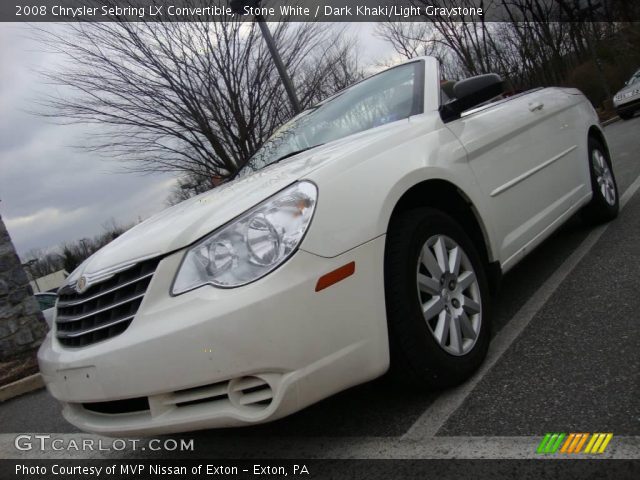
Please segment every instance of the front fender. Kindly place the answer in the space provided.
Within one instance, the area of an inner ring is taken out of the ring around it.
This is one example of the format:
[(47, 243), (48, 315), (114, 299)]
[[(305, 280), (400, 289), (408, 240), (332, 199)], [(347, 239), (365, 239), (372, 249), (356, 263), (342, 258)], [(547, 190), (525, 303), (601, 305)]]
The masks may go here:
[[(314, 219), (301, 248), (314, 254), (326, 257), (333, 257), (386, 233), (392, 212), (402, 195), (414, 186), (427, 180), (440, 179), (453, 184), (465, 195), (475, 208), (481, 220), (488, 217), (481, 190), (467, 161), (466, 152), (458, 140), (442, 123), (436, 111), (410, 118), (414, 128), (383, 146), (372, 144), (370, 148), (358, 151), (358, 158), (350, 157), (315, 171), (310, 177), (319, 186), (319, 199)], [(489, 258), (493, 259), (494, 246), (491, 225), (481, 221), (482, 227), (486, 231)]]

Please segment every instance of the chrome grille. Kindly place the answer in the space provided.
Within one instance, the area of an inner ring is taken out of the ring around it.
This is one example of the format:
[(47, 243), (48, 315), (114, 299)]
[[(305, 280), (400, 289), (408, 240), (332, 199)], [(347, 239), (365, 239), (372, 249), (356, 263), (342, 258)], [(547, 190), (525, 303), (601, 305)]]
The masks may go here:
[(123, 332), (129, 325), (133, 319), (141, 303), (158, 263), (160, 259), (152, 259), (135, 265), (128, 269), (120, 272), (106, 280), (91, 286), (81, 294), (77, 293), (71, 286), (64, 287), (59, 293), (56, 321), (56, 337), (62, 345), (70, 347), (81, 347), (93, 344), (113, 337)]

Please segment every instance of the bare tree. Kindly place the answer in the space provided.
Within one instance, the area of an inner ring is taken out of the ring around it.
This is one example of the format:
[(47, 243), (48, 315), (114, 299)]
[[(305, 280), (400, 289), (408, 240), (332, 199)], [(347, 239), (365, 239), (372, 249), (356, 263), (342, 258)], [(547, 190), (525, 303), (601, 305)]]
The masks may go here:
[(203, 175), (193, 172), (189, 172), (178, 178), (171, 191), (166, 201), (167, 206), (173, 206), (183, 201), (212, 189), (217, 186), (225, 180), (223, 177), (213, 175)]
[(375, 32), (377, 36), (390, 42), (394, 49), (401, 57), (409, 59), (417, 56), (434, 55), (437, 51), (438, 40), (434, 33), (435, 29), (432, 24), (424, 22), (412, 22), (384, 21), (377, 24)]
[[(112, 23), (71, 23), (62, 30), (38, 28), (38, 35), (47, 46), (67, 59), (66, 68), (49, 70), (44, 74), (50, 83), (63, 88), (65, 94), (43, 99), (44, 114), (63, 122), (98, 124), (105, 131), (94, 136), (85, 148), (125, 161), (125, 168), (143, 172), (180, 172), (202, 177), (228, 177), (234, 174), (272, 132), (292, 115), (285, 93), (265, 45), (255, 24), (226, 18), (199, 16), (186, 23), (169, 21), (147, 22), (126, 22), (124, 18), (114, 17)], [(352, 82), (360, 74), (353, 41), (341, 29), (315, 24), (294, 24), (282, 22), (275, 26), (273, 33), (287, 68), (294, 79), (303, 107), (315, 102)]]
[(58, 247), (46, 250), (40, 249), (33, 249), (27, 252), (24, 256), (25, 261), (29, 263), (29, 271), (33, 278), (38, 278), (58, 271), (64, 269), (70, 272), (74, 269), (85, 259), (100, 248), (113, 240), (129, 229), (132, 225), (124, 226), (116, 222), (116, 219), (111, 218), (102, 224), (102, 233), (98, 234), (91, 238), (83, 238), (72, 242), (68, 242)]
[(55, 272), (63, 268), (63, 257), (58, 253), (54, 251), (48, 251), (41, 249), (32, 249), (24, 254), (25, 263), (29, 263), (28, 272), (34, 278), (38, 278)]
[[(451, 55), (451, 50), (442, 39), (436, 27), (431, 22), (405, 22), (386, 21), (376, 24), (375, 35), (389, 42), (399, 56), (403, 59), (409, 59), (418, 56), (432, 56), (438, 59), (443, 67), (443, 77), (448, 78), (454, 78), (460, 75), (460, 68), (456, 57)], [(389, 66), (386, 61), (383, 66)]]
[[(408, 58), (424, 54), (434, 55), (442, 60), (445, 78), (456, 78), (494, 72), (501, 74), (515, 91), (539, 86), (567, 85), (580, 87), (588, 93), (594, 104), (599, 104), (609, 96), (608, 81), (618, 88), (640, 59), (638, 23), (600, 22), (602, 18), (621, 18), (626, 14), (622, 0), (607, 0), (603, 2), (570, 0), (460, 0), (455, 6), (468, 7), (479, 7), (499, 13), (502, 22), (486, 22), (483, 17), (450, 17), (443, 15), (433, 15), (421, 23), (384, 23), (379, 26), (378, 34), (390, 42), (398, 53)], [(442, 7), (448, 2), (436, 0), (413, 0), (415, 4)], [(640, 7), (628, 5), (637, 11)], [(601, 84), (594, 88), (594, 82)]]

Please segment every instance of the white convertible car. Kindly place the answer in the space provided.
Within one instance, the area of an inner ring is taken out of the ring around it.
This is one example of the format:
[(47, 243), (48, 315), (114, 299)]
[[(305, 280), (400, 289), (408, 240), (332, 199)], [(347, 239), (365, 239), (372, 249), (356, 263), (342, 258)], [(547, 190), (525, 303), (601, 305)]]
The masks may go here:
[(64, 418), (81, 429), (108, 435), (138, 435), (255, 424), (280, 418), (342, 390), (387, 373), (417, 388), (442, 388), (462, 382), (483, 362), (490, 339), (490, 296), (503, 275), (577, 211), (590, 222), (603, 222), (618, 215), (618, 194), (605, 139), (592, 106), (578, 90), (549, 87), (502, 99), (502, 82), (496, 74), (473, 77), (442, 89), (438, 61), (426, 57), (412, 60), (359, 82), (281, 126), (231, 182), (169, 209), (136, 226), (84, 262), (60, 289), (54, 326), (39, 351), (40, 368), (50, 393), (64, 405)]

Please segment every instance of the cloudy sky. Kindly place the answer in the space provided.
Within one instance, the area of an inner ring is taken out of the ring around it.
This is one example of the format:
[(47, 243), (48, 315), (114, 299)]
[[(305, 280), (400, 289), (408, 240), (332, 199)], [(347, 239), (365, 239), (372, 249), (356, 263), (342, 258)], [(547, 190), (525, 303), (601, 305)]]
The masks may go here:
[[(76, 148), (91, 131), (90, 127), (82, 125), (64, 126), (54, 124), (27, 112), (35, 108), (34, 100), (46, 88), (35, 71), (56, 64), (54, 55), (43, 51), (30, 37), (27, 25), (2, 23), (0, 30), (0, 213), (21, 256), (32, 249), (48, 249), (65, 242), (92, 236), (102, 231), (102, 226), (112, 219), (121, 224), (127, 224), (147, 217), (163, 209), (166, 199), (175, 180), (174, 176), (166, 174), (148, 175), (122, 173), (120, 164), (100, 158)], [(372, 35), (373, 26), (368, 24), (353, 24), (353, 30), (360, 40), (363, 64), (375, 63), (383, 51), (388, 57), (392, 53), (389, 46)]]

